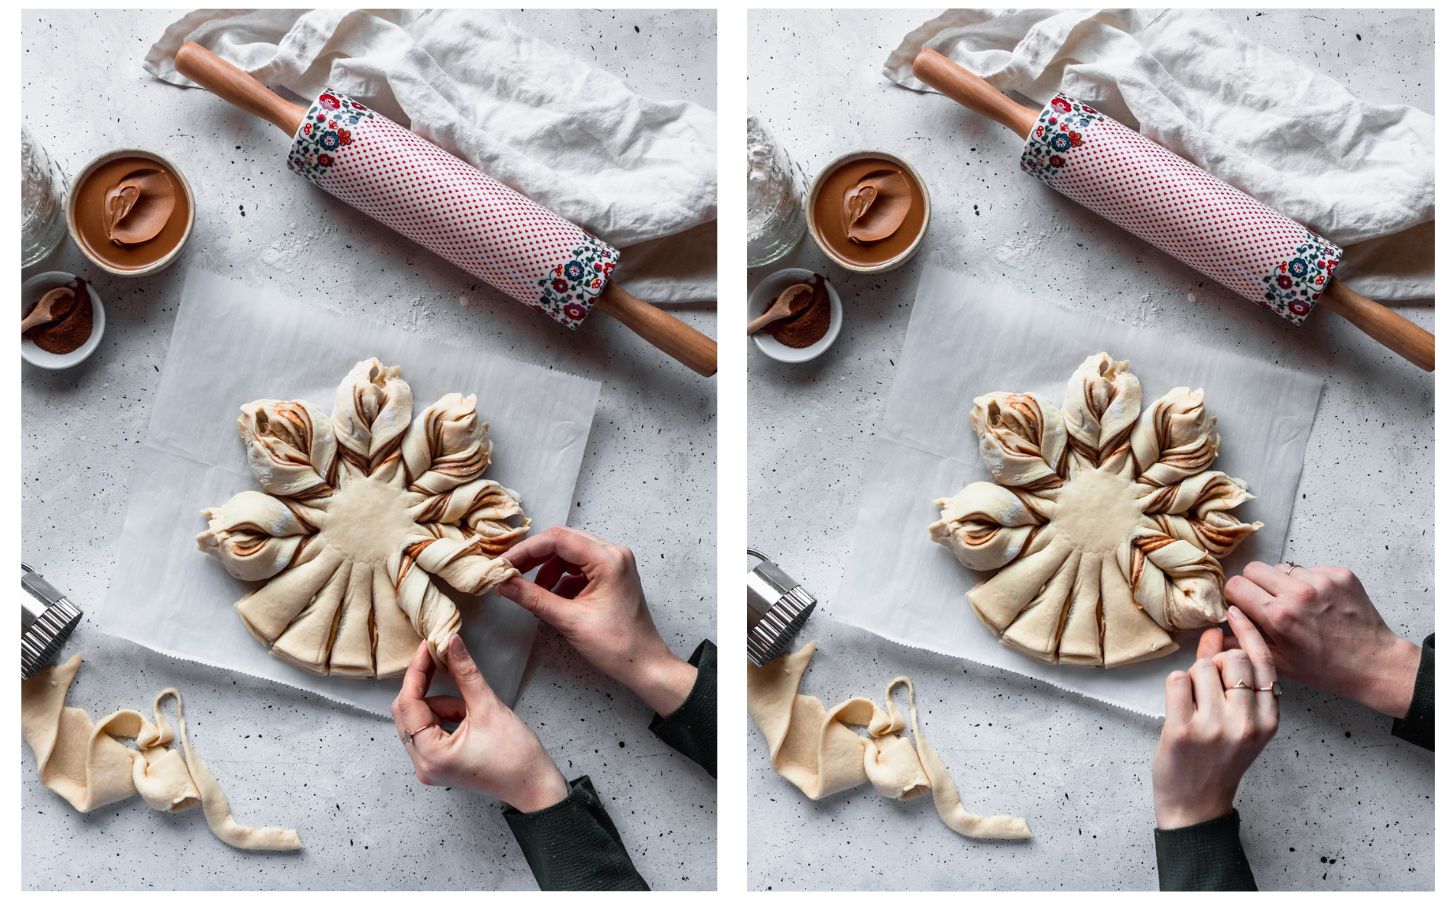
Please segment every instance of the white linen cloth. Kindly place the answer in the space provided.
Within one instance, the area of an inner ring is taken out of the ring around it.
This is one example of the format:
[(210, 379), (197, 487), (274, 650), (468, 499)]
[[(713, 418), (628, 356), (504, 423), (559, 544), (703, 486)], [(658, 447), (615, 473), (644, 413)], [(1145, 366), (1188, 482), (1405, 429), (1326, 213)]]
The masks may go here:
[(624, 254), (617, 278), (643, 299), (697, 300), (715, 297), (716, 115), (692, 102), (655, 100), (636, 93), (620, 79), (547, 42), (520, 32), (489, 10), (260, 10), (195, 10), (172, 24), (146, 54), (145, 71), (168, 83), (195, 88), (172, 64), (183, 41), (194, 40), (268, 84), (307, 99), (328, 86), (346, 93), (619, 248), (640, 248)]
[(933, 48), (1002, 89), (1044, 105), (1059, 89), (1090, 104), (1346, 249), (1339, 276), (1355, 290), (1381, 300), (1408, 300), (1434, 297), (1434, 116), (1406, 105), (1377, 106), (1357, 99), (1339, 81), (1306, 68), (1288, 56), (1240, 36), (1215, 15), (1205, 10), (975, 10), (951, 10), (912, 30), (886, 60), (883, 73), (893, 82), (917, 91), (932, 90), (911, 73), (912, 60), (922, 47)]

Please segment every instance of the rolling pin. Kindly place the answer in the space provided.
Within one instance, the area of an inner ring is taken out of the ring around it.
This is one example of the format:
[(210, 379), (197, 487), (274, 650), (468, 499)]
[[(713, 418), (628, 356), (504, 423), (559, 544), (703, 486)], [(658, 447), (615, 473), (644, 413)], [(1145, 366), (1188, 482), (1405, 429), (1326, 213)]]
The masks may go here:
[(1338, 314), (1399, 355), (1429, 372), (1435, 368), (1435, 336), (1392, 310), (1353, 291), (1334, 276), (1343, 251), (1330, 242), (1081, 101), (1059, 93), (1040, 111), (1022, 106), (978, 76), (931, 49), (921, 49), (912, 66), (915, 76), (951, 99), (1006, 126), (1026, 140), (1020, 167), (1058, 192), (1148, 242), (1242, 296), (1298, 326), (1319, 305)]
[(701, 376), (711, 376), (717, 369), (715, 342), (668, 313), (629, 294), (610, 278), (620, 256), (616, 249), (433, 144), (339, 92), (325, 89), (307, 108), (283, 99), (245, 72), (190, 40), (182, 45), (175, 58), (176, 69), (204, 89), (278, 127), (293, 140), (287, 167), (308, 181), (416, 243), (440, 255), (505, 294), (543, 312), (569, 329), (577, 329), (593, 310), (601, 310)]

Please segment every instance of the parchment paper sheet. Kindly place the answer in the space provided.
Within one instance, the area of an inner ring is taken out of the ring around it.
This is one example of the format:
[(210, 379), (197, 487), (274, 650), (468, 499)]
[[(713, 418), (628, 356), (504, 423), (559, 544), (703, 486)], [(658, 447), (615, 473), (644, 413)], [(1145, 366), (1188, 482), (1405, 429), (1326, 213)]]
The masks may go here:
[[(448, 346), (372, 323), (342, 318), (293, 298), (196, 269), (189, 271), (149, 428), (129, 490), (129, 505), (109, 590), (96, 619), (104, 630), (160, 652), (295, 686), (386, 716), (400, 682), (313, 676), (271, 655), (247, 630), (232, 607), (249, 586), (231, 577), (215, 559), (197, 550), (194, 538), (207, 525), (199, 510), (220, 504), (240, 490), (256, 489), (235, 424), (241, 404), (263, 398), (309, 400), (329, 412), (338, 383), (355, 363), (372, 356), (398, 367), (412, 389), (416, 414), (447, 392), (475, 393), (494, 448), (486, 476), (518, 491), (535, 528), (566, 522), (596, 404), (600, 383), (463, 347)], [(536, 629), (534, 617), (496, 595), (483, 599), (454, 594), (463, 618), (462, 635), (490, 684), (506, 702), (514, 703)]]
[(991, 391), (1037, 392), (1061, 408), (1068, 378), (1084, 358), (1100, 351), (1132, 362), (1146, 405), (1176, 386), (1203, 387), (1223, 444), (1213, 467), (1245, 480), (1257, 498), (1236, 510), (1244, 520), (1265, 523), (1224, 565), (1234, 575), (1251, 559), (1279, 560), (1323, 382), (1313, 377), (1181, 340), (1173, 333), (1124, 325), (1065, 310), (1034, 298), (995, 271), (965, 277), (929, 266), (922, 275), (883, 425), (869, 460), (846, 574), (828, 612), (839, 619), (901, 643), (1021, 673), (1152, 717), (1163, 713), (1163, 679), (1168, 671), (1190, 665), (1196, 632), (1186, 635), (1181, 652), (1151, 662), (1108, 671), (1044, 665), (1003, 646), (975, 616), (964, 596), (982, 576), (962, 567), (949, 551), (929, 540), (927, 528), (938, 516), (933, 500), (954, 495), (965, 483), (991, 479), (981, 460), (968, 414), (975, 397)]

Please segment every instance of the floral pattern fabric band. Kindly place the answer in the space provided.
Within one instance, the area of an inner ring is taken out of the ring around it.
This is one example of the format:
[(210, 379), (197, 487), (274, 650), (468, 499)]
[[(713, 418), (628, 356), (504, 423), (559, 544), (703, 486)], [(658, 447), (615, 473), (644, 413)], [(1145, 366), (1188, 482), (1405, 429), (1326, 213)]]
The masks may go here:
[(527, 305), (533, 306), (572, 329), (586, 319), (619, 261), (618, 250), (440, 148), (345, 95), (330, 89), (317, 95), (297, 132), (288, 157), (288, 167), (311, 183)]
[(1303, 323), (1334, 274), (1343, 251), (1337, 246), (1083, 102), (1060, 93), (1046, 105), (1027, 139), (1021, 161), (1022, 169), (1073, 200), (1256, 303), (1297, 324)]

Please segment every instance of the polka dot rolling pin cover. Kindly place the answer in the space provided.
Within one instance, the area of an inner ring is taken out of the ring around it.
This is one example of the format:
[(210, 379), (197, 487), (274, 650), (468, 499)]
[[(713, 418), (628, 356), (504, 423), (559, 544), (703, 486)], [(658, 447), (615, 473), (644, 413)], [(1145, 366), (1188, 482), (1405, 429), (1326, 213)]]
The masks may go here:
[(1024, 148), (1021, 167), (1060, 193), (1136, 235), (1248, 299), (1297, 324), (1303, 323), (1334, 274), (1342, 249), (1088, 105), (1060, 93), (1042, 110)]
[(289, 168), (322, 189), (521, 302), (539, 309), (569, 328), (576, 328), (589, 314), (619, 259), (616, 249), (438, 147), (337, 91), (326, 90), (314, 100), (298, 129), (288, 159)]

